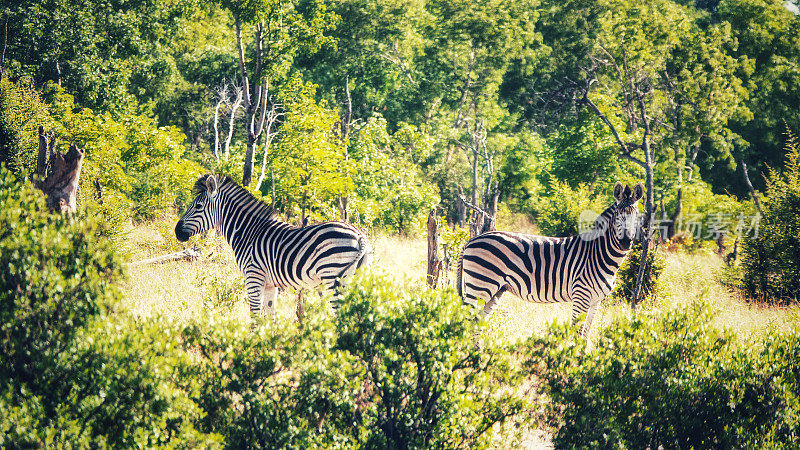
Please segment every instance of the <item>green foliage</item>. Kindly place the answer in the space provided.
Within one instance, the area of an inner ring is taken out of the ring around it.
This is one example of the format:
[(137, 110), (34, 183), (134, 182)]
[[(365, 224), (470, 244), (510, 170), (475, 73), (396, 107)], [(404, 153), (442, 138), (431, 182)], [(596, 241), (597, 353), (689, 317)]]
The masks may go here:
[(442, 247), (446, 250), (452, 264), (455, 266), (460, 258), (464, 246), (469, 240), (469, 230), (465, 228), (461, 228), (454, 225), (451, 229), (444, 218), (439, 218), (439, 227)]
[(238, 274), (233, 276), (220, 273), (219, 269), (212, 270), (203, 270), (198, 272), (195, 284), (204, 290), (205, 295), (203, 299), (204, 309), (210, 311), (220, 311), (224, 314), (228, 313), (236, 307), (244, 298), (243, 294), (245, 291), (244, 278)]
[[(91, 220), (80, 220), (70, 223), (64, 216), (48, 214), (44, 206), (43, 195), (28, 184), (17, 184), (6, 169), (0, 169), (0, 212), (4, 226), (0, 236), (0, 257), (3, 270), (0, 274), (0, 315), (2, 326), (2, 364), (0, 379), (29, 383), (39, 380), (56, 380), (52, 364), (71, 342), (77, 328), (84, 326), (91, 317), (107, 311), (113, 300), (120, 295), (117, 285), (122, 276), (122, 263), (112, 251), (108, 241), (94, 238), (99, 226)], [(47, 386), (41, 384), (39, 393), (46, 392)]]
[(793, 135), (789, 132), (786, 146), (787, 154), (785, 167), (782, 173), (775, 171), (770, 174), (767, 186), (767, 194), (762, 203), (764, 215), (761, 221), (757, 236), (752, 239), (745, 239), (742, 243), (743, 257), (742, 261), (744, 294), (753, 299), (764, 300), (773, 300), (785, 303), (794, 303), (800, 300), (800, 269), (797, 264), (800, 259), (800, 147)]
[(619, 159), (615, 157), (618, 152), (617, 145), (613, 138), (607, 131), (604, 124), (598, 119), (584, 112), (580, 114), (574, 123), (560, 126), (556, 132), (547, 140), (553, 154), (552, 175), (574, 187), (582, 183), (592, 185), (599, 181), (612, 186), (619, 177), (621, 171)]
[(182, 379), (202, 386), (195, 393), (195, 400), (206, 414), (198, 424), (199, 429), (222, 434), (227, 448), (284, 448), (355, 447), (359, 430), (354, 424), (356, 392), (360, 386), (349, 377), (350, 359), (342, 351), (334, 349), (335, 331), (321, 304), (309, 308), (302, 327), (282, 318), (257, 326), (252, 330), (240, 323), (230, 322), (193, 324), (183, 331), (183, 347), (199, 357), (195, 363), (186, 367)]
[(52, 115), (58, 122), (57, 134), (63, 146), (72, 141), (86, 150), (86, 158), (82, 170), (79, 200), (85, 205), (98, 210), (116, 226), (129, 218), (151, 219), (169, 209), (182, 206), (190, 200), (191, 186), (203, 170), (198, 164), (183, 158), (185, 136), (175, 127), (158, 127), (152, 119), (137, 114), (120, 114), (115, 117), (108, 113), (99, 115), (88, 109), (76, 106), (74, 98), (55, 84), (49, 83), (43, 91)]
[(430, 291), (410, 292), (378, 276), (361, 276), (356, 279), (344, 298), (337, 314), (336, 327), (339, 331), (336, 347), (350, 354), (353, 371), (352, 382), (357, 386), (362, 386), (365, 404), (361, 413), (361, 422), (366, 432), (363, 443), (366, 448), (487, 448), (490, 429), (495, 425), (524, 412), (529, 404), (521, 388), (522, 379), (512, 363), (512, 357), (508, 347), (492, 341), (484, 341), (482, 350), (475, 347), (472, 337), (476, 324), (459, 298), (450, 291)]
[(36, 168), (36, 163), (38, 152), (38, 126), (44, 126), (47, 130), (52, 123), (46, 107), (30, 78), (22, 78), (16, 82), (12, 82), (3, 77), (0, 81), (0, 163), (5, 163), (7, 168), (13, 172), (17, 177), (30, 177)]
[(352, 200), (353, 215), (358, 223), (370, 227), (380, 228), (406, 234), (416, 231), (414, 227), (439, 201), (435, 187), (423, 180), (415, 164), (409, 161), (409, 157), (424, 160), (429, 149), (426, 137), (410, 127), (404, 127), (393, 135), (388, 134), (386, 121), (380, 116), (374, 116), (356, 130), (351, 140), (350, 155), (352, 159), (354, 192)]
[[(614, 289), (611, 294), (628, 302), (631, 298), (637, 277), (642, 256), (642, 246), (641, 241), (637, 239), (634, 243), (629, 254), (623, 262), (618, 271), (616, 277), (616, 284)], [(647, 263), (643, 277), (638, 303), (643, 299), (653, 298), (657, 295), (659, 288), (658, 280), (666, 266), (666, 259), (663, 253), (659, 249), (657, 245), (650, 245), (648, 250)]]
[(541, 391), (550, 397), (547, 420), (554, 429), (553, 441), (556, 448), (594, 447), (613, 448), (710, 448), (780, 448), (797, 446), (800, 442), (800, 398), (800, 374), (794, 360), (800, 352), (800, 332), (797, 328), (785, 333), (771, 332), (758, 348), (737, 341), (730, 332), (720, 332), (711, 325), (712, 316), (708, 305), (700, 303), (664, 313), (638, 314), (632, 318), (621, 318), (602, 330), (596, 344), (590, 350), (577, 334), (575, 326), (555, 326), (548, 334), (528, 340), (528, 369), (542, 378)]
[[(286, 109), (285, 119), (278, 137), (268, 155), (268, 168), (274, 170), (276, 182), (275, 190), (277, 198), (273, 199), (291, 218), (305, 212), (314, 220), (327, 220), (336, 216), (331, 207), (335, 199), (352, 191), (351, 169), (345, 158), (345, 151), (342, 141), (334, 134), (335, 124), (338, 118), (335, 112), (317, 103), (314, 98), (315, 87), (295, 76), (285, 87), (281, 99)], [(268, 182), (262, 186), (262, 192), (271, 193), (270, 187)], [(269, 175), (267, 171), (265, 181), (271, 182)], [(255, 171), (254, 176), (260, 175), (260, 168)]]
[(175, 372), (185, 357), (174, 344), (175, 334), (168, 326), (155, 322), (141, 323), (108, 314), (121, 295), (118, 285), (123, 276), (123, 266), (108, 240), (101, 237), (96, 222), (87, 218), (70, 219), (47, 212), (42, 195), (27, 184), (17, 184), (9, 172), (0, 168), (0, 214), (5, 227), (0, 236), (0, 263), (5, 269), (0, 274), (0, 445), (8, 448), (73, 446), (149, 447), (182, 443), (189, 446), (213, 444), (213, 437), (195, 432), (193, 425), (200, 413), (186, 393), (172, 382)]
[(589, 226), (599, 214), (603, 212), (610, 202), (606, 203), (608, 197), (596, 196), (588, 186), (580, 185), (575, 189), (571, 188), (566, 184), (556, 181), (550, 185), (550, 192), (541, 197), (534, 203), (533, 210), (541, 233), (546, 236), (559, 237), (577, 235), (588, 222)]
[(87, 1), (79, 4), (62, 0), (45, 0), (33, 2), (8, 2), (0, 8), (0, 15), (8, 24), (6, 62), (14, 74), (32, 76), (40, 86), (49, 80), (56, 82), (78, 97), (80, 105), (107, 111), (126, 107), (133, 99), (145, 104), (162, 92), (173, 77), (171, 56), (163, 50), (173, 41), (176, 30), (183, 22), (177, 19), (188, 12), (191, 2), (159, 2), (148, 0), (129, 2), (109, 2)]

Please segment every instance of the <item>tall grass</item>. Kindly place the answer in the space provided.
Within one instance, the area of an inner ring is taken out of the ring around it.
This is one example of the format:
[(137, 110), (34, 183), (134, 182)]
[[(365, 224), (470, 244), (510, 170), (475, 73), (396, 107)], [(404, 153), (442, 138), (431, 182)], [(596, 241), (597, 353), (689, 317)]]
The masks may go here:
[[(234, 316), (244, 321), (249, 319), (244, 289), (236, 295), (235, 286), (242, 280), (229, 246), (213, 234), (200, 244), (205, 246), (206, 255), (198, 261), (129, 266), (129, 279), (125, 287), (128, 311), (137, 316), (165, 315), (180, 321), (212, 315)], [(713, 304), (716, 310), (715, 326), (727, 328), (744, 337), (756, 338), (767, 329), (788, 327), (800, 317), (797, 308), (754, 305), (733, 294), (715, 280), (717, 273), (723, 265), (722, 258), (710, 252), (699, 251), (695, 253), (666, 253), (667, 266), (660, 280), (660, 287), (654, 299), (640, 306), (645, 309), (669, 308), (682, 303), (690, 303), (702, 298)], [(506, 294), (488, 324), (488, 332), (512, 341), (517, 341), (547, 329), (552, 322), (570, 320), (572, 306), (568, 303), (534, 304)], [(411, 288), (424, 289), (427, 251), (425, 239), (392, 235), (372, 235), (370, 239), (375, 250), (374, 264), (377, 270), (390, 274)], [(161, 221), (135, 226), (128, 233), (132, 261), (144, 259), (179, 249), (180, 245), (172, 234), (172, 217)], [(602, 327), (616, 316), (633, 314), (624, 300), (606, 299), (601, 309), (597, 326)], [(288, 290), (279, 295), (276, 313), (283, 317), (295, 316), (298, 292)], [(456, 272), (455, 267), (441, 278), (443, 287), (453, 289)], [(314, 293), (305, 293), (305, 302), (324, 301), (321, 296)], [(224, 305), (214, 298), (230, 301), (231, 305)]]

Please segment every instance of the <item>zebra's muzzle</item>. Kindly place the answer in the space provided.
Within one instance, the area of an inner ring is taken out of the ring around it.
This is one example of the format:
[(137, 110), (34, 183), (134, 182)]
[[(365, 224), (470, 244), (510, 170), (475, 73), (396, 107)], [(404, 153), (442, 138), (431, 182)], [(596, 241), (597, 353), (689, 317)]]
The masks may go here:
[(175, 234), (177, 238), (180, 242), (186, 242), (191, 236), (191, 234), (183, 230), (183, 223), (184, 222), (180, 221), (176, 224), (175, 230)]

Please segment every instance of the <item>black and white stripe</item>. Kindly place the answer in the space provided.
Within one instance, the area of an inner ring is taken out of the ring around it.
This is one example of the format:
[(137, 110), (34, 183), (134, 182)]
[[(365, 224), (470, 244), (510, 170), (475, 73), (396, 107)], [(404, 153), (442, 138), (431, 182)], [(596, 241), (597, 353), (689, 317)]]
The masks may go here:
[(616, 201), (595, 220), (593, 229), (575, 236), (560, 238), (547, 237), (500, 231), (489, 232), (472, 238), (464, 248), (458, 270), (457, 289), (466, 304), (478, 307), (477, 299), (485, 300), (482, 312), (484, 318), (489, 317), (496, 308), (501, 295), (507, 291), (525, 300), (538, 303), (573, 302), (572, 313), (574, 320), (582, 313), (588, 313), (581, 331), (582, 335), (588, 335), (592, 321), (601, 302), (613, 289), (617, 271), (627, 254), (639, 228), (637, 203), (642, 197), (644, 189), (640, 182), (632, 189), (617, 182), (613, 190)]
[(201, 177), (194, 185), (197, 196), (176, 225), (175, 231), (177, 239), (184, 242), (192, 236), (217, 227), (232, 248), (238, 265), (244, 275), (251, 313), (259, 313), (265, 308), (268, 314), (273, 312), (279, 288), (313, 288), (321, 285), (329, 289), (338, 289), (342, 278), (352, 275), (356, 269), (371, 262), (372, 250), (365, 235), (350, 224), (339, 222), (327, 222), (301, 227), (296, 227), (274, 218), (274, 210), (228, 178), (223, 176), (218, 180), (212, 175), (208, 174)]

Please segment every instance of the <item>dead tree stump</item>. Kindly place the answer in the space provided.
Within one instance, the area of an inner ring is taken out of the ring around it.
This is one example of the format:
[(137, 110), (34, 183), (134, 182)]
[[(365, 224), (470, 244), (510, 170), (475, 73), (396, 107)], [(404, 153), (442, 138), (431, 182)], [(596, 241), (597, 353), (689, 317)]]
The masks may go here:
[(436, 209), (432, 209), (429, 215), (427, 225), (427, 241), (428, 249), (427, 272), (427, 284), (432, 288), (436, 288), (442, 267), (442, 261), (438, 258), (439, 236), (439, 226), (436, 213)]
[(80, 174), (85, 151), (72, 144), (67, 153), (56, 152), (56, 138), (51, 135), (48, 144), (48, 137), (43, 127), (39, 126), (39, 144), (36, 173), (40, 178), (34, 182), (36, 187), (44, 192), (46, 196), (46, 204), (51, 211), (71, 215), (76, 212), (76, 199)]

